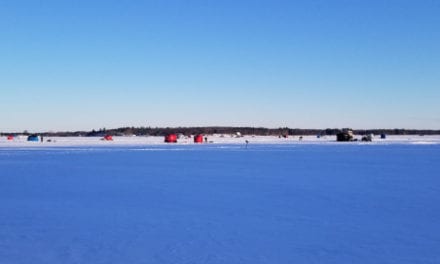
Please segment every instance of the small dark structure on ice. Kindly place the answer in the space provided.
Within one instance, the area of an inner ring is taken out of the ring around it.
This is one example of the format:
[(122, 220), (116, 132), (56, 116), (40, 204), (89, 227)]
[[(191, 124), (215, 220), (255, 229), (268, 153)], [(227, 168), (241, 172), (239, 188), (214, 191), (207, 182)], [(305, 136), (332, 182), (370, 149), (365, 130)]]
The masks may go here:
[(340, 142), (355, 141), (354, 138), (354, 136), (352, 130), (346, 130), (341, 132), (336, 135), (337, 137), (337, 141)]
[(368, 134), (368, 135), (363, 136), (361, 140), (365, 142), (371, 142), (373, 138), (373, 135), (372, 134)]

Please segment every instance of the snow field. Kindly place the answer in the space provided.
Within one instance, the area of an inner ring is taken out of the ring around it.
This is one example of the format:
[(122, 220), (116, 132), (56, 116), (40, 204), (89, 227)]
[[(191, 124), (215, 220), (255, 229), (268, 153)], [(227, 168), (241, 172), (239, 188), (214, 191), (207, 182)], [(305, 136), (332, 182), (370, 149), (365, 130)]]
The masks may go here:
[[(389, 136), (385, 139), (382, 139), (378, 136), (374, 137), (373, 142), (336, 142), (336, 136), (325, 136), (318, 138), (315, 136), (301, 136), (291, 136), (287, 138), (281, 138), (274, 136), (254, 136), (232, 137), (228, 135), (223, 136), (219, 135), (207, 135), (209, 143), (216, 145), (235, 144), (245, 145), (246, 140), (251, 144), (345, 144), (411, 144), (440, 144), (440, 135), (430, 136), (419, 136), (415, 135), (399, 136)], [(25, 136), (19, 136), (13, 140), (9, 141), (4, 137), (0, 137), (0, 148), (5, 147), (49, 147), (78, 146), (128, 146), (167, 145), (164, 142), (164, 137), (154, 136), (114, 136), (112, 141), (106, 141), (99, 137), (44, 137), (44, 142), (27, 142)], [(193, 138), (183, 138), (178, 139), (178, 145), (194, 145)], [(357, 136), (358, 140), (362, 137)], [(47, 142), (49, 140), (52, 142)]]
[(194, 145), (190, 144), (112, 145), (95, 145), (62, 143), (57, 147), (47, 147), (29, 148), (25, 147), (0, 147), (0, 263), (232, 263), (440, 263), (440, 233), (438, 226), (440, 215), (440, 145), (432, 144), (250, 144), (247, 149), (241, 144), (218, 144)]

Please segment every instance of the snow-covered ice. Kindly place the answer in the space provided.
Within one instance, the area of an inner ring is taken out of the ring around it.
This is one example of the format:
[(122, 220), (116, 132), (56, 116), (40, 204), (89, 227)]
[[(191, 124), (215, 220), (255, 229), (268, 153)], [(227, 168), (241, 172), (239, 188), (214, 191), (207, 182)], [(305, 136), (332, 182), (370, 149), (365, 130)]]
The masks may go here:
[[(112, 141), (105, 141), (100, 137), (44, 137), (44, 142), (27, 142), (25, 136), (19, 136), (12, 140), (7, 140), (5, 136), (0, 138), (0, 148), (5, 147), (40, 147), (79, 146), (117, 146), (164, 145), (164, 137), (154, 136), (114, 136)], [(291, 136), (287, 138), (281, 138), (274, 136), (254, 136), (232, 137), (228, 135), (224, 136), (220, 135), (207, 135), (208, 142), (214, 144), (245, 144), (246, 139), (251, 144), (339, 144), (343, 144), (347, 145), (347, 142), (336, 142), (336, 136), (324, 136), (319, 138), (315, 136), (301, 136)], [(401, 136), (389, 136), (385, 139), (382, 139), (378, 136), (374, 137), (373, 142), (360, 142), (361, 136), (356, 137), (359, 141), (349, 143), (351, 144), (436, 144), (440, 144), (440, 135), (429, 136), (407, 135)], [(186, 138), (182, 137), (177, 144), (190, 145), (194, 144), (192, 138)], [(52, 142), (47, 142), (49, 140)]]
[[(169, 145), (162, 143), (163, 138), (151, 137), (115, 138), (114, 142), (103, 142), (96, 138), (56, 138), (56, 142), (30, 143), (20, 140), (13, 142), (0, 141), (0, 263), (46, 264), (61, 263), (278, 263), (440, 263), (440, 137), (406, 137), (402, 136), (366, 143), (335, 143), (333, 138), (306, 137), (300, 142), (297, 137), (285, 139), (262, 137), (233, 139), (216, 137), (213, 144), (194, 145), (188, 141)], [(243, 141), (247, 139), (251, 142), (246, 149)]]

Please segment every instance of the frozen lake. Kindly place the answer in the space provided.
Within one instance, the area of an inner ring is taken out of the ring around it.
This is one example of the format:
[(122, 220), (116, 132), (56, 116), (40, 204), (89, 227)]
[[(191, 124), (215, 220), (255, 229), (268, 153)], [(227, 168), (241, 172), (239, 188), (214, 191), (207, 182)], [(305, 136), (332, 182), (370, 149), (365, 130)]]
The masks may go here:
[(440, 144), (399, 144), (251, 144), (247, 149), (239, 144), (120, 146), (4, 147), (0, 148), (0, 263), (10, 264), (21, 263), (43, 264), (62, 263), (244, 263), (248, 264), (267, 263), (277, 264), (304, 263), (425, 263), (440, 263)]

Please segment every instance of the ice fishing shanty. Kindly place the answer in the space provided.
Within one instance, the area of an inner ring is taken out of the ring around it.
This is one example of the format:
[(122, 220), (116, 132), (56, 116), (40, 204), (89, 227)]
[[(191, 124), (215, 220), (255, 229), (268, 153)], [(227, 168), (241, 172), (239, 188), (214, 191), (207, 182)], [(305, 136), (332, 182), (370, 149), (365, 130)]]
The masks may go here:
[(113, 141), (113, 136), (111, 135), (105, 135), (102, 140), (109, 141)]
[(177, 135), (175, 134), (167, 134), (164, 139), (164, 142), (167, 143), (177, 143)]
[(194, 138), (194, 143), (203, 143), (203, 135), (201, 134), (197, 134), (199, 135), (195, 135)]
[(41, 140), (40, 139), (38, 135), (30, 135), (27, 137), (27, 141), (33, 142), (37, 142)]
[(336, 135), (338, 143), (339, 142), (341, 142), (354, 141), (354, 137), (353, 132), (352, 130), (344, 130)]

